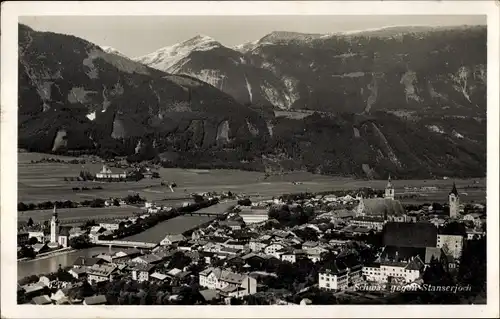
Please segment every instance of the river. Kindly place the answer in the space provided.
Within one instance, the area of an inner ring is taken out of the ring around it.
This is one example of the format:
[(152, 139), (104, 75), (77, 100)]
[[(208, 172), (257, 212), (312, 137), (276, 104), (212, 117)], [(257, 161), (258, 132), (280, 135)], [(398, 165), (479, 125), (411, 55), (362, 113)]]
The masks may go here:
[[(18, 280), (24, 277), (35, 274), (44, 274), (56, 271), (60, 265), (63, 267), (71, 266), (79, 256), (86, 257), (91, 257), (104, 252), (109, 252), (109, 247), (94, 247), (92, 248), (70, 252), (45, 258), (18, 262)], [(147, 242), (153, 234), (159, 230), (165, 232), (173, 227), (175, 228), (179, 227), (178, 223), (179, 219), (183, 221), (182, 230), (180, 233), (185, 231), (200, 224), (200, 219), (205, 219), (209, 220), (216, 217), (194, 216), (184, 215), (186, 216), (180, 216), (170, 220), (167, 220), (142, 233), (135, 235), (136, 236), (141, 236), (141, 239)], [(237, 202), (235, 201), (227, 201), (199, 210), (198, 213), (207, 212), (222, 212)], [(117, 247), (112, 249), (112, 253), (126, 249)], [(185, 225), (187, 221), (191, 222), (192, 227)], [(160, 237), (156, 236), (157, 237), (163, 239), (163, 232)], [(196, 211), (192, 214), (195, 215)]]
[[(17, 276), (18, 280), (24, 277), (35, 274), (44, 274), (56, 271), (60, 265), (63, 267), (71, 266), (79, 256), (86, 257), (91, 257), (104, 252), (108, 252), (110, 248), (104, 247), (94, 247), (92, 248), (75, 251), (45, 258), (18, 262), (18, 272)], [(122, 248), (113, 248), (112, 253), (124, 249)]]

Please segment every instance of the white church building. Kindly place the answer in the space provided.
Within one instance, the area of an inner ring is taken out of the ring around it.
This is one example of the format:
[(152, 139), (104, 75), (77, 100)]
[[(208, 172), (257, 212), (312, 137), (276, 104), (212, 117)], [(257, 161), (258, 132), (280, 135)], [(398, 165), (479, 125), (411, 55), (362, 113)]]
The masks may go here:
[(48, 244), (49, 248), (68, 247), (69, 243), (69, 230), (65, 227), (60, 226), (56, 205), (54, 205), (52, 218), (50, 225), (50, 241)]

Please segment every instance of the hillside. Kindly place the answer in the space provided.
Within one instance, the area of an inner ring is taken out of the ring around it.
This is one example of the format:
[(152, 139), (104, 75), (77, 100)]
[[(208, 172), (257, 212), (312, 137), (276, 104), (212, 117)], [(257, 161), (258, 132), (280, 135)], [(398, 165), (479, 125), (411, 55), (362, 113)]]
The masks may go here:
[(257, 113), (235, 101), (232, 97), (201, 81), (185, 76), (174, 76), (145, 66), (116, 54), (105, 53), (100, 47), (76, 37), (46, 32), (38, 32), (20, 24), (19, 31), (19, 145), (30, 150), (43, 152), (73, 150), (87, 150), (104, 155), (126, 155), (136, 152), (136, 146), (160, 148), (175, 144), (181, 149), (209, 147), (213, 145), (223, 145), (235, 138), (256, 134), (258, 138), (266, 138), (267, 129), (264, 119)]
[[(206, 83), (189, 75), (173, 75), (126, 58), (109, 49), (109, 53), (89, 42), (72, 36), (38, 31), (19, 25), (19, 146), (30, 151), (67, 154), (90, 153), (105, 157), (128, 156), (129, 160), (154, 160), (163, 162), (164, 166), (210, 168), (237, 168), (276, 172), (295, 170), (306, 170), (319, 173), (375, 178), (385, 178), (390, 171), (397, 178), (422, 178), (446, 176), (484, 176), (486, 167), (486, 128), (484, 116), (443, 115), (438, 112), (418, 112), (412, 114), (403, 110), (379, 110), (374, 102), (370, 112), (356, 112), (355, 108), (337, 113), (314, 114), (301, 119), (276, 117), (270, 111), (273, 106), (256, 90), (244, 86), (248, 101), (242, 102), (219, 90), (218, 83)], [(257, 81), (272, 73), (249, 62), (258, 58), (259, 47), (245, 54), (222, 46), (212, 39), (200, 36), (177, 47), (162, 50), (173, 59), (156, 61), (172, 67), (217, 61), (205, 56), (206, 52), (218, 52), (224, 64), (228, 53), (234, 54), (233, 59), (247, 59), (238, 66), (249, 69), (240, 80)], [(267, 39), (280, 42), (298, 41), (302, 43), (324, 40), (323, 36), (280, 33)], [(479, 95), (467, 91), (472, 101)], [(277, 86), (283, 78), (275, 76)], [(228, 86), (237, 80), (227, 79)], [(253, 102), (253, 97), (262, 103)]]

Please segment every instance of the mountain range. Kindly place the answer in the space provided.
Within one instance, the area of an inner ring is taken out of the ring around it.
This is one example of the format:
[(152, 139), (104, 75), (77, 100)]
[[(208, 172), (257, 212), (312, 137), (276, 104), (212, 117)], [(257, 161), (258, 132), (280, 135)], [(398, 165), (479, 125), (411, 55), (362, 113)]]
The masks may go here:
[(19, 24), (19, 146), (32, 151), (68, 153), (93, 153), (104, 157), (127, 156), (130, 161), (155, 160), (166, 166), (211, 168), (236, 168), (271, 171), (306, 170), (317, 173), (375, 178), (385, 177), (388, 173), (401, 178), (416, 178), (450, 176), (484, 176), (486, 168), (486, 28), (481, 26), (448, 28), (402, 27), (337, 34), (304, 34), (289, 32), (274, 32), (256, 41), (229, 49), (210, 37), (201, 35), (132, 60), (116, 49), (99, 46), (74, 36), (38, 31)]
[(290, 32), (273, 32), (256, 41), (231, 48), (226, 47), (210, 37), (200, 36), (134, 59), (146, 65), (169, 73), (190, 75), (211, 84), (243, 104), (268, 106), (285, 110), (304, 109), (337, 112), (369, 113), (373, 110), (407, 111), (413, 113), (427, 112), (454, 115), (484, 115), (486, 102), (486, 28), (481, 26), (467, 27), (391, 27), (365, 31), (331, 34), (305, 34)]

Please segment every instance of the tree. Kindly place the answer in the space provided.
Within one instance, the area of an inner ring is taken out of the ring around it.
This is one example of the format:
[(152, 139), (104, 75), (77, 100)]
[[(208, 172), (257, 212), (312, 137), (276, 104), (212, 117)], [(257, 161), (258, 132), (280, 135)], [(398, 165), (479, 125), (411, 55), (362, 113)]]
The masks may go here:
[(82, 226), (82, 229), (87, 230), (91, 228), (93, 226), (97, 226), (98, 224), (94, 221), (96, 220), (88, 220), (90, 221), (86, 221)]
[(250, 206), (252, 205), (252, 201), (248, 198), (243, 199), (237, 201), (238, 205), (245, 206)]
[(29, 237), (28, 244), (32, 246), (33, 245), (37, 244), (38, 243), (38, 239), (35, 237), (31, 237), (30, 239)]
[(196, 194), (195, 195), (194, 193), (193, 198), (196, 204), (204, 202), (205, 200), (203, 196)]
[(295, 231), (296, 235), (305, 241), (317, 241), (318, 239), (318, 235), (315, 230), (309, 227), (305, 227), (304, 229)]
[(185, 255), (183, 252), (178, 251), (173, 254), (173, 255), (169, 263), (169, 268), (174, 268), (183, 269), (183, 268), (188, 266), (191, 262), (191, 258)]
[(105, 206), (105, 202), (104, 200), (100, 198), (97, 198), (95, 199), (91, 202), (90, 207), (95, 208), (101, 208)]
[(31, 217), (30, 217), (27, 223), (28, 228), (29, 227), (32, 227), (34, 223)]
[(19, 203), (18, 204), (18, 211), (24, 211), (28, 210), (28, 206), (22, 202), (21, 202)]
[(114, 199), (113, 201), (113, 205), (116, 206), (120, 206), (120, 204), (118, 199)]
[(91, 246), (92, 246), (89, 236), (86, 234), (80, 236), (74, 237), (69, 240), (69, 244), (72, 248), (76, 249), (80, 249), (87, 248)]
[(20, 251), (19, 253), (19, 257), (22, 258), (34, 258), (36, 255), (33, 248), (28, 246), (22, 246)]

